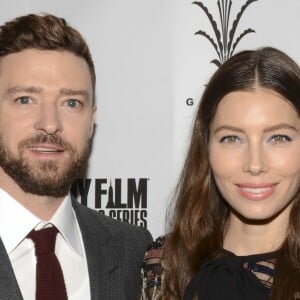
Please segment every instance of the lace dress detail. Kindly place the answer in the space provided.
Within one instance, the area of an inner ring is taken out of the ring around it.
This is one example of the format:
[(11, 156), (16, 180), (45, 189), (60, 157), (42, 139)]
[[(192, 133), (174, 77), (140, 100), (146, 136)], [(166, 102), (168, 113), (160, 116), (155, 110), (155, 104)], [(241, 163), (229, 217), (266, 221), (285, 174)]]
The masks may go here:
[(142, 296), (140, 300), (155, 300), (161, 298), (162, 278), (163, 276), (162, 271), (161, 258), (162, 260), (163, 249), (164, 237), (160, 237), (155, 240), (147, 251), (146, 251), (142, 267), (141, 274), (143, 282)]
[(261, 282), (265, 287), (270, 289), (272, 287), (273, 281), (273, 276), (276, 260), (276, 258), (266, 258), (266, 259), (262, 261), (252, 262), (245, 262), (244, 264), (244, 268), (250, 270)]
[[(211, 266), (212, 265), (214, 269), (213, 274), (217, 273), (217, 277), (225, 265), (225, 269), (229, 269), (229, 274), (236, 273), (229, 281), (230, 283), (238, 278), (245, 277), (246, 279), (241, 284), (237, 283), (239, 291), (244, 289), (242, 288), (248, 289), (247, 284), (244, 283), (250, 278), (252, 289), (255, 293), (256, 289), (261, 292), (262, 298), (255, 298), (258, 299), (268, 299), (268, 296), (273, 283), (274, 270), (278, 253), (277, 251), (270, 253), (246, 256), (237, 256), (227, 250), (221, 249), (218, 258), (214, 259), (206, 264), (205, 263), (199, 272), (205, 273), (204, 279), (208, 276), (207, 272), (211, 275), (211, 271), (207, 271)], [(146, 252), (142, 268), (143, 290), (141, 300), (153, 300), (162, 299), (163, 285), (164, 278), (163, 273), (163, 269), (161, 263), (163, 252), (164, 237), (159, 237)], [(222, 264), (222, 268), (218, 267)], [(210, 278), (214, 281), (214, 277)], [(227, 299), (226, 297), (222, 299)]]

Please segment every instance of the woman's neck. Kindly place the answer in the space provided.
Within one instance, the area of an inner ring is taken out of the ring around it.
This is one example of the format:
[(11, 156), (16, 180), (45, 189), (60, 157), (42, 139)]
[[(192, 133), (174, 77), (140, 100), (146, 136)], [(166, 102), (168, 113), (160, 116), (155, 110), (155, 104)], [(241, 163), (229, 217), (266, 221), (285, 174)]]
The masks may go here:
[(290, 211), (288, 210), (279, 215), (275, 218), (267, 222), (247, 222), (235, 214), (231, 214), (228, 220), (224, 236), (223, 248), (241, 256), (248, 255), (271, 252), (280, 248), (286, 237), (288, 228)]

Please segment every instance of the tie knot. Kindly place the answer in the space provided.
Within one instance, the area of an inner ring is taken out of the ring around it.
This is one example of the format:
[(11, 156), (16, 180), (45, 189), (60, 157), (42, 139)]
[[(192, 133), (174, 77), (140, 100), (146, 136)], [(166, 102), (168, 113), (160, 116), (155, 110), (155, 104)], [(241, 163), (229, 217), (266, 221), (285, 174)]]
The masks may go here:
[(54, 253), (56, 237), (56, 235), (58, 231), (56, 227), (51, 227), (43, 229), (37, 231), (33, 230), (28, 234), (28, 238), (29, 238), (34, 242), (35, 246), (35, 251), (37, 256), (40, 255), (50, 253)]

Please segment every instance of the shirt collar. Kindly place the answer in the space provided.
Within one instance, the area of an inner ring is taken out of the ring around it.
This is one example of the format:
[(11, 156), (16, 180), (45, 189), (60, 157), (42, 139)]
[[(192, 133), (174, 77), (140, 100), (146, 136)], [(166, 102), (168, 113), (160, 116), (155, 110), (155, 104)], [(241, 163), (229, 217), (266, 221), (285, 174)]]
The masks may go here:
[(0, 236), (8, 254), (19, 245), (32, 229), (37, 228), (42, 228), (48, 224), (52, 224), (56, 226), (60, 232), (63, 238), (66, 242), (78, 255), (83, 256), (83, 246), (81, 241), (80, 232), (76, 217), (72, 207), (70, 195), (66, 196), (62, 203), (50, 220), (46, 222), (38, 218), (2, 189), (0, 189)]
[(53, 216), (50, 221), (46, 222), (52, 224), (57, 227), (59, 231), (64, 239), (74, 251), (82, 257), (83, 255), (83, 246), (81, 240), (81, 235), (78, 223), (73, 209), (70, 194), (64, 200)]

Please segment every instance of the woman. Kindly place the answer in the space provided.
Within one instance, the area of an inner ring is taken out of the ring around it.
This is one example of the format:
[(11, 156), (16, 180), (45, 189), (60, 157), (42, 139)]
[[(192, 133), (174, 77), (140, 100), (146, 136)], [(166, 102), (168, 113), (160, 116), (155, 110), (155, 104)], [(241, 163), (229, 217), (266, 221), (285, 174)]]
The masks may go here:
[(279, 300), (300, 299), (300, 118), (300, 70), (298, 65), (284, 53), (273, 48), (268, 47), (252, 51), (244, 51), (232, 57), (217, 70), (206, 87), (197, 113), (190, 145), (185, 163), (177, 189), (175, 210), (172, 219), (169, 235), (158, 240), (146, 254), (143, 272), (144, 278), (144, 299), (194, 299), (207, 300), (224, 299)]

